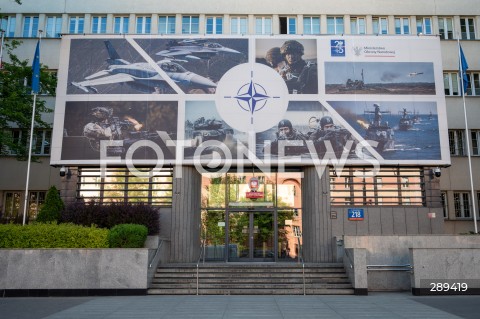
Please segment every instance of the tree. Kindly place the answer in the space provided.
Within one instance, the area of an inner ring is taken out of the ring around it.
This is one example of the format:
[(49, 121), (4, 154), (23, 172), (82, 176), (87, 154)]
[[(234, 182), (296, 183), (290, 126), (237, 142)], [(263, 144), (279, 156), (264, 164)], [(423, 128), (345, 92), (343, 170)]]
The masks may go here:
[(47, 193), (45, 201), (41, 208), (37, 217), (37, 222), (45, 222), (58, 221), (60, 217), (61, 212), (64, 208), (64, 204), (60, 196), (59, 192), (55, 186), (51, 186)]
[[(31, 122), (33, 99), (30, 88), (27, 84), (31, 81), (32, 75), (32, 69), (28, 64), (28, 60), (21, 60), (13, 53), (22, 43), (16, 40), (6, 40), (3, 52), (6, 54), (8, 62), (2, 62), (2, 68), (0, 72), (0, 155), (16, 154), (18, 160), (27, 160), (28, 154), (28, 141)], [(56, 87), (56, 76), (52, 73), (47, 71), (47, 66), (42, 65), (40, 75), (41, 93), (54, 96)], [(47, 128), (51, 126), (40, 118), (42, 113), (49, 113), (53, 111), (46, 106), (45, 102), (41, 99), (37, 99), (36, 103), (35, 122), (35, 128)], [(17, 128), (25, 133), (20, 135), (20, 140), (12, 136), (11, 127)], [(38, 160), (38, 158), (33, 157), (32, 160)], [(32, 60), (34, 53), (32, 50)]]

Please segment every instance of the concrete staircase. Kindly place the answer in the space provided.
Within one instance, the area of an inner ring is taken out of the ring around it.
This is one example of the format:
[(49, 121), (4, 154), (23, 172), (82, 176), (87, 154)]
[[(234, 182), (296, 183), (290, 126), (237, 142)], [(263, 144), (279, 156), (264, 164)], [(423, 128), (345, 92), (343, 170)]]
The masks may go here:
[[(285, 263), (260, 263), (238, 264), (234, 263), (210, 264), (200, 264), (198, 280), (199, 286), (198, 295), (302, 295), (304, 291), (302, 265)], [(342, 264), (333, 263), (305, 264), (305, 294), (310, 295), (341, 295), (354, 294), (354, 290), (346, 274)], [(169, 264), (158, 267), (147, 294), (156, 295), (197, 294), (197, 272), (196, 265), (188, 264)]]

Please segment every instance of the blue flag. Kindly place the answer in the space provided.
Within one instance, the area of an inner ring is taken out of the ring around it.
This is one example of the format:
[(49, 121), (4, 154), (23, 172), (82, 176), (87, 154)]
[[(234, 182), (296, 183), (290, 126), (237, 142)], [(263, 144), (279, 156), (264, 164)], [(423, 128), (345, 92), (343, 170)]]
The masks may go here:
[(32, 79), (31, 83), (32, 93), (35, 94), (39, 93), (40, 87), (40, 41), (38, 41), (36, 47), (35, 54), (32, 65)]
[(468, 64), (465, 57), (461, 46), (459, 44), (460, 58), (461, 70), (462, 74), (461, 75), (463, 87), (463, 92), (465, 93), (468, 87), (469, 82), (469, 78), (466, 71), (468, 70)]

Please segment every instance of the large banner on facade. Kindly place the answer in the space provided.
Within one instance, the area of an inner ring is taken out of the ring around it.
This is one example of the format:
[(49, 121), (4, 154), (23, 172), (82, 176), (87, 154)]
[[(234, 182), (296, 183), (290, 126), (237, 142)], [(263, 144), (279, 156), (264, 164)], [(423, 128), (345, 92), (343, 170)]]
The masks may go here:
[(450, 163), (443, 82), (439, 40), (435, 37), (328, 36), (318, 37), (244, 37), (118, 36), (72, 36), (63, 36), (56, 105), (51, 165), (72, 165), (127, 164), (132, 160), (143, 165), (174, 164), (196, 164), (209, 165), (212, 161), (227, 162), (232, 164), (257, 163), (300, 165), (313, 165), (324, 160), (359, 165), (376, 162), (389, 165), (444, 165)]

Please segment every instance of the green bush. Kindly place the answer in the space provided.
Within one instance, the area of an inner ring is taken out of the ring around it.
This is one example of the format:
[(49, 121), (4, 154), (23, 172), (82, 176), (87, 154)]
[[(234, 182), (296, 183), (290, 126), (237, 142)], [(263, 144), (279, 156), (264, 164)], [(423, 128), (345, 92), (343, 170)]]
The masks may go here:
[(108, 248), (108, 230), (94, 227), (87, 227), (70, 224), (42, 223), (34, 223), (23, 226), (16, 224), (12, 224), (0, 225), (0, 248)]
[(60, 197), (59, 192), (55, 186), (53, 186), (48, 190), (45, 201), (40, 210), (38, 215), (36, 221), (41, 222), (55, 222), (59, 220), (61, 212), (64, 208), (64, 204)]
[(120, 224), (113, 227), (110, 231), (108, 235), (109, 248), (143, 248), (144, 244), (147, 237), (148, 229), (144, 225), (134, 224)]

